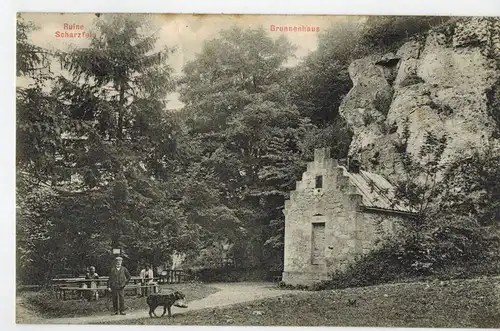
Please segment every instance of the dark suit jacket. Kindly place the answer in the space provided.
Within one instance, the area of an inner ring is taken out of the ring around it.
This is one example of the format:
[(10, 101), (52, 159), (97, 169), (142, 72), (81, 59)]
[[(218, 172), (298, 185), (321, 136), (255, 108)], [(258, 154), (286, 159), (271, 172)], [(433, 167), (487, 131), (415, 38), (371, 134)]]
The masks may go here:
[(109, 276), (108, 285), (111, 289), (120, 289), (126, 286), (132, 276), (130, 274), (126, 267), (122, 266), (121, 267), (119, 271), (115, 266), (111, 269)]

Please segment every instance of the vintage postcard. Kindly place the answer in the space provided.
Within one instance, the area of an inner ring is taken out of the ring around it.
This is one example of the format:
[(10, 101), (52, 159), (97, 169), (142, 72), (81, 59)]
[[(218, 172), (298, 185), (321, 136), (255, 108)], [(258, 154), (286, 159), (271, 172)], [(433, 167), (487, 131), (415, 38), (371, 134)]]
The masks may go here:
[(494, 17), (124, 14), (100, 13), (17, 13), (16, 146), (16, 321), (20, 324), (75, 324), (284, 326), (500, 328), (500, 18)]

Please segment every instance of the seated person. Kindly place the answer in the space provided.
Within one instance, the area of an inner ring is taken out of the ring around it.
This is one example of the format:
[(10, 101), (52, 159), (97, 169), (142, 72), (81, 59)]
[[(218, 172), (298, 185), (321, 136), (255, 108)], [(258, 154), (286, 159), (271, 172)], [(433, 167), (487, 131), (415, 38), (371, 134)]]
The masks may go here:
[[(99, 277), (94, 266), (89, 267), (89, 272), (85, 275), (85, 279), (94, 280), (99, 279)], [(89, 291), (88, 297), (87, 297), (89, 301), (93, 299), (93, 298), (98, 299), (98, 294), (97, 290), (93, 291)], [(91, 281), (86, 283), (86, 288), (97, 289), (97, 282), (95, 281)]]

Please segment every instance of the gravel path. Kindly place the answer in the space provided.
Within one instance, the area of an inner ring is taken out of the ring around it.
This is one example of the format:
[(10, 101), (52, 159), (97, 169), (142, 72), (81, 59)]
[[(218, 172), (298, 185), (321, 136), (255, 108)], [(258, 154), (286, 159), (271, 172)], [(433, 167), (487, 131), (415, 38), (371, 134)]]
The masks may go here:
[[(209, 285), (219, 289), (219, 291), (199, 300), (188, 302), (189, 307), (185, 309), (172, 307), (172, 314), (181, 313), (208, 308), (215, 308), (272, 297), (281, 296), (295, 291), (287, 290), (280, 290), (275, 287), (275, 284), (269, 283), (220, 283)], [(39, 319), (35, 321), (26, 321), (23, 323), (50, 324), (91, 324), (105, 322), (109, 322), (149, 317), (147, 305), (143, 311), (133, 311), (123, 316), (101, 315), (67, 318)], [(162, 310), (160, 306), (157, 312)]]

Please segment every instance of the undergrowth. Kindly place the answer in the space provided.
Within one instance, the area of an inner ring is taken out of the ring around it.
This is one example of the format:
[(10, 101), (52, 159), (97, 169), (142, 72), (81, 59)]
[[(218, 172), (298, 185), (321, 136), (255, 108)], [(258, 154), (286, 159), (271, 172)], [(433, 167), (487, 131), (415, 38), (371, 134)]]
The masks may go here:
[[(36, 310), (42, 316), (46, 318), (73, 317), (108, 313), (112, 311), (112, 302), (109, 296), (100, 298), (96, 301), (78, 300), (63, 300), (56, 298), (53, 292), (47, 290), (27, 295), (21, 292), (19, 295), (23, 295), (29, 306)], [(162, 285), (161, 288), (179, 290), (185, 294), (187, 302), (201, 299), (209, 295), (218, 291), (216, 288), (198, 283), (186, 283), (182, 284), (174, 284)], [(143, 297), (125, 296), (125, 305), (128, 311), (141, 310), (147, 309), (146, 299)]]

